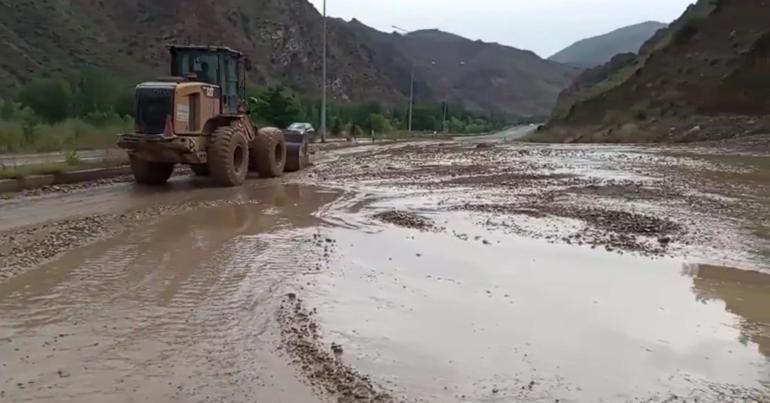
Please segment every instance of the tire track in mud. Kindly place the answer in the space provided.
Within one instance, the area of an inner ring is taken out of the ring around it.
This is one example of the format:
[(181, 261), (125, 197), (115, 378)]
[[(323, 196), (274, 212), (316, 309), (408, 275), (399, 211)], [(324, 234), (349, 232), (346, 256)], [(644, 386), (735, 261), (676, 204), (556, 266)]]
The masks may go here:
[[(7, 336), (10, 344), (0, 344), (0, 352), (15, 369), (16, 376), (0, 380), (0, 390), (18, 392), (44, 400), (50, 399), (49, 389), (65, 391), (70, 395), (105, 401), (117, 400), (126, 394), (151, 401), (166, 400), (200, 401), (205, 400), (251, 402), (256, 395), (269, 400), (310, 401), (317, 400), (296, 379), (296, 373), (275, 350), (280, 344), (280, 333), (274, 317), (284, 283), (301, 268), (295, 265), (299, 236), (279, 210), (261, 207), (258, 219), (232, 230), (218, 215), (204, 211), (169, 218), (71, 252), (31, 273), (42, 278), (40, 282), (26, 276), (0, 285), (0, 305), (4, 320), (0, 328), (0, 340)], [(16, 288), (18, 282), (30, 282), (31, 286)], [(14, 387), (15, 383), (27, 385), (24, 389)], [(53, 342), (50, 336), (64, 334)], [(57, 367), (65, 376), (55, 376)]]

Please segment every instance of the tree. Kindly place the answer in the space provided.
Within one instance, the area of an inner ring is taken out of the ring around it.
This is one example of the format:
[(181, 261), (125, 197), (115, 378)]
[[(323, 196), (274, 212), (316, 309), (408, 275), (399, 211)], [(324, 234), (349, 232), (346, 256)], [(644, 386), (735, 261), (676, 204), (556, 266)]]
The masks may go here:
[(372, 113), (374, 114), (370, 114), (370, 128), (376, 133), (389, 133), (392, 129), (391, 123), (386, 117), (381, 114), (377, 113)]
[(78, 76), (71, 82), (74, 104), (73, 115), (81, 117), (96, 113), (102, 114), (114, 112), (114, 108), (117, 100), (121, 93), (118, 83), (115, 79), (103, 72), (92, 69), (87, 69), (80, 72)]
[(115, 113), (122, 117), (129, 116), (134, 117), (136, 113), (135, 108), (135, 94), (133, 89), (118, 92), (115, 100), (113, 109)]
[(449, 121), (449, 131), (452, 133), (464, 133), (466, 129), (466, 122), (463, 121), (455, 117), (452, 117)]
[(10, 101), (6, 101), (2, 103), (2, 107), (0, 109), (0, 119), (5, 120), (9, 120), (13, 117), (15, 109), (13, 103)]
[(342, 132), (343, 130), (343, 126), (342, 121), (339, 116), (338, 116), (333, 119), (333, 121), (331, 129), (331, 134), (335, 136), (339, 136)]
[(300, 108), (296, 101), (290, 96), (284, 95), (282, 87), (273, 87), (255, 97), (251, 97), (252, 107), (252, 115), (256, 121), (261, 121), (283, 128), (298, 120), (300, 116)]
[(356, 137), (361, 136), (362, 132), (362, 130), (360, 126), (351, 123), (350, 125), (349, 134), (352, 137)]
[(63, 80), (51, 79), (44, 79), (32, 82), (21, 89), (18, 96), (18, 100), (21, 104), (29, 107), (43, 119), (50, 123), (62, 121), (71, 115), (72, 110), (71, 107), (73, 99), (72, 92), (69, 83)]

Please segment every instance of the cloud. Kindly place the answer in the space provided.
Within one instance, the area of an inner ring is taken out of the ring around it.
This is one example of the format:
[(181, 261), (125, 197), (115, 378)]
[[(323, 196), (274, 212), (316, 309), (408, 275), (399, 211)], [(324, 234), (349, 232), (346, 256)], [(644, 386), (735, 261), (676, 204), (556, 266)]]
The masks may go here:
[[(408, 29), (437, 28), (474, 39), (496, 42), (534, 51), (542, 56), (549, 56), (576, 41), (588, 37), (602, 34), (621, 27), (650, 20), (669, 22), (680, 16), (691, 0), (461, 0), (327, 0), (328, 15), (348, 19), (357, 18), (363, 22), (380, 30), (391, 31), (393, 24)], [(310, 0), (320, 9), (322, 0)]]

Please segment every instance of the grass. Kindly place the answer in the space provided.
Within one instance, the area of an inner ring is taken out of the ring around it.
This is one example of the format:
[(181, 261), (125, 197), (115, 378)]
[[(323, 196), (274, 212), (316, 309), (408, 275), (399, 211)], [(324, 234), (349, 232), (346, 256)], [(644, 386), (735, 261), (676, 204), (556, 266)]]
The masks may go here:
[(25, 165), (14, 167), (9, 167), (0, 165), (0, 180), (9, 179), (19, 179), (27, 176), (57, 174), (67, 172), (90, 169), (101, 168), (110, 168), (124, 165), (127, 163), (125, 159), (117, 159), (108, 161), (90, 162), (80, 161), (73, 163), (73, 161)]
[(35, 123), (30, 123), (23, 121), (6, 121), (0, 120), (0, 154), (9, 153), (28, 153), (73, 150), (105, 149), (115, 147), (117, 135), (123, 133), (131, 131), (133, 124), (129, 119), (114, 119), (99, 125), (92, 124), (80, 119), (69, 119), (62, 122), (53, 124)]

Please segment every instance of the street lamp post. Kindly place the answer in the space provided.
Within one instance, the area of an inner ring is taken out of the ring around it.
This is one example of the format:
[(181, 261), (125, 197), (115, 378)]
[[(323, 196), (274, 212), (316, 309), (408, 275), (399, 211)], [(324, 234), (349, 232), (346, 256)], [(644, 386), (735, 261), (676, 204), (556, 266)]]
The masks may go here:
[[(410, 95), (409, 99), (408, 120), (408, 131), (410, 134), (413, 130), (413, 120), (414, 98), (414, 88), (415, 72), (414, 65), (411, 66), (410, 81)], [(394, 25), (392, 27), (397, 30), (405, 34), (409, 34), (411, 32), (407, 30)]]
[(323, 0), (323, 31), (322, 40), (323, 44), (322, 69), (322, 95), (321, 118), (321, 142), (326, 143), (327, 123), (327, 13), (326, 0)]
[[(448, 94), (445, 93), (444, 98), (442, 105), (442, 115), (443, 113), (442, 122), (442, 129), (445, 134), (449, 132), (448, 125), (448, 113), (449, 115), (448, 106)], [(431, 63), (432, 67), (437, 65), (437, 61), (432, 61)], [(463, 66), (467, 63), (464, 61), (460, 61), (459, 65)]]
[(448, 133), (448, 123), (447, 119), (448, 111), (448, 102), (446, 98), (445, 99), (443, 103), (443, 114), (442, 125), (443, 133), (446, 134)]
[(415, 73), (413, 67), (411, 72), (410, 89), (409, 109), (408, 116), (408, 130), (410, 134), (413, 129), (413, 119), (414, 97), (414, 83)]

